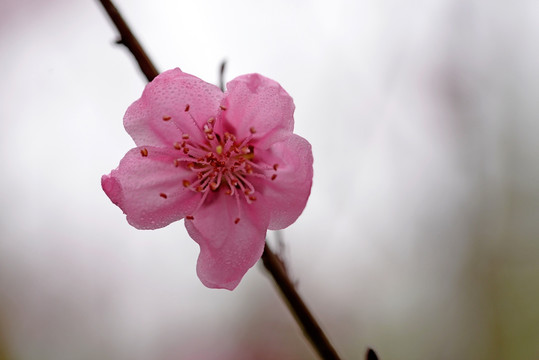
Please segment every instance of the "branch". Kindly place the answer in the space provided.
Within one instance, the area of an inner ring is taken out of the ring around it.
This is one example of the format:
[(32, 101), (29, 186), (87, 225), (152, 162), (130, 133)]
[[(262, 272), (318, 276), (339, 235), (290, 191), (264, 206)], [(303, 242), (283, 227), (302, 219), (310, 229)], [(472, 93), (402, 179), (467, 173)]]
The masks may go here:
[(316, 320), (309, 310), (296, 290), (295, 287), (287, 274), (280, 259), (272, 251), (266, 242), (262, 257), (263, 263), (266, 268), (271, 275), (286, 301), (292, 313), (305, 334), (322, 359), (327, 360), (339, 360), (340, 358), (320, 327)]
[(219, 86), (222, 92), (225, 92), (225, 77), (224, 75), (226, 67), (226, 64), (227, 62), (225, 58), (221, 63), (219, 73)]
[(374, 350), (369, 348), (367, 351), (365, 356), (366, 360), (378, 360), (378, 357)]
[(110, 0), (100, 0), (101, 3), (112, 21), (120, 33), (120, 38), (117, 43), (125, 45), (134, 56), (141, 70), (149, 82), (153, 80), (159, 73), (138, 41), (132, 33), (130, 29), (117, 9)]

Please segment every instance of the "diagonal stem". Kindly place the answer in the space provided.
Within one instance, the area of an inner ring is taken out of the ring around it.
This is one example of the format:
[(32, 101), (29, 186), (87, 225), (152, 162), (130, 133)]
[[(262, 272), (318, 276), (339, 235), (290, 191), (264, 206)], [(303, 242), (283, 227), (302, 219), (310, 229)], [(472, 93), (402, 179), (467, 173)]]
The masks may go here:
[[(322, 359), (327, 360), (339, 360), (340, 358), (300, 296), (285, 270), (281, 261), (271, 250), (266, 243), (262, 259), (264, 265), (275, 281), (287, 303), (291, 312), (309, 340)], [(135, 58), (139, 65), (141, 70), (149, 81), (153, 80), (159, 73), (138, 41), (131, 31), (119, 12), (110, 0), (99, 0), (102, 5), (120, 33), (120, 40), (117, 42), (126, 46)], [(224, 62), (221, 71), (224, 72)]]
[(120, 33), (120, 38), (117, 42), (126, 46), (135, 58), (141, 70), (146, 77), (148, 81), (152, 81), (159, 73), (142, 47), (135, 36), (132, 33), (130, 29), (117, 9), (110, 0), (99, 0), (112, 21)]
[(290, 310), (306, 336), (323, 360), (340, 360), (339, 356), (329, 341), (316, 320), (296, 290), (294, 285), (290, 279), (280, 259), (275, 255), (266, 242), (262, 259), (264, 265), (273, 278), (281, 293), (285, 299)]

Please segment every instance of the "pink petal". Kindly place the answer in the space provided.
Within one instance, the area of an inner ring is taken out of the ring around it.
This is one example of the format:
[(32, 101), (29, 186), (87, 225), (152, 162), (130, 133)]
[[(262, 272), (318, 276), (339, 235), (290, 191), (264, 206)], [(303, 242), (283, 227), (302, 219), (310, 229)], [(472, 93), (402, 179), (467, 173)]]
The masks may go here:
[(274, 144), (269, 151), (258, 153), (262, 161), (271, 164), (278, 164), (275, 180), (254, 179), (255, 187), (261, 190), (271, 212), (271, 217), (268, 228), (272, 230), (283, 229), (295, 222), (303, 210), (310, 194), (312, 184), (313, 172), (313, 157), (311, 147), (308, 141), (298, 135), (292, 134), (289, 138), (282, 142)]
[(215, 116), (224, 95), (217, 86), (205, 82), (197, 77), (184, 73), (177, 68), (162, 73), (146, 86), (140, 99), (136, 101), (128, 108), (124, 117), (124, 126), (138, 146), (172, 146), (176, 141), (180, 140), (183, 134), (188, 134), (192, 140), (201, 142), (204, 137), (202, 130), (208, 119)]
[(185, 188), (182, 184), (183, 179), (193, 179), (193, 172), (174, 165), (174, 153), (169, 153), (162, 149), (151, 147), (142, 147), (130, 150), (121, 161), (118, 168), (112, 171), (110, 175), (104, 175), (101, 180), (103, 189), (113, 203), (119, 206), (127, 216), (127, 221), (133, 226), (139, 229), (154, 229), (163, 227), (186, 216), (194, 210), (200, 199), (201, 195)]
[(227, 109), (221, 113), (225, 120), (224, 129), (235, 134), (238, 139), (243, 139), (251, 135), (254, 130), (255, 143), (258, 148), (265, 149), (274, 143), (283, 140), (293, 131), (294, 123), (293, 115), (295, 108), (292, 98), (278, 83), (259, 74), (250, 74), (238, 77), (228, 83), (223, 105)]
[[(227, 195), (222, 191), (211, 193), (203, 207), (194, 214), (194, 220), (185, 220), (185, 225), (189, 234), (200, 246), (200, 253), (197, 265), (197, 274), (204, 285), (211, 288), (224, 288), (232, 291), (238, 284), (244, 275), (260, 258), (263, 251), (267, 226), (269, 218), (265, 206), (260, 203), (254, 206), (259, 200), (250, 205), (246, 203), (243, 199), (239, 201), (239, 207), (235, 197)], [(237, 218), (241, 219), (236, 223)]]

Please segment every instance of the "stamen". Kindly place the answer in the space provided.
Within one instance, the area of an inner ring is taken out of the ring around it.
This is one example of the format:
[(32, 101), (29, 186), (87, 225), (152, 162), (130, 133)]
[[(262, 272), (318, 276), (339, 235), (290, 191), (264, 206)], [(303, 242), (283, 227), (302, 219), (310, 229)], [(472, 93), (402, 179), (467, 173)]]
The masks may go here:
[(227, 107), (226, 107), (222, 105), (220, 105), (221, 110), (225, 111), (226, 109), (227, 111)]
[(209, 195), (209, 191), (204, 191), (204, 192), (197, 206), (193, 212), (196, 213), (197, 210), (198, 212), (198, 210), (202, 205), (205, 201), (205, 198), (206, 200), (208, 193)]
[[(251, 142), (256, 132), (255, 127), (250, 127), (246, 137), (238, 141), (236, 136), (228, 132), (221, 132), (221, 127), (216, 126), (217, 121), (215, 117), (210, 117), (205, 124), (196, 124), (201, 136), (202, 142), (193, 142), (190, 138), (190, 134), (180, 133), (181, 139), (174, 143), (174, 148), (182, 151), (177, 159), (173, 160), (174, 166), (187, 170), (191, 170), (192, 174), (188, 179), (180, 180), (183, 187), (200, 194), (199, 200), (194, 213), (204, 204), (208, 196), (213, 196), (212, 192), (222, 191), (226, 194), (235, 198), (237, 216), (231, 217), (236, 225), (240, 222), (242, 206), (252, 203), (257, 200), (257, 193), (252, 182), (254, 178), (260, 178), (266, 181), (275, 180), (277, 176), (276, 171), (279, 165), (260, 161), (256, 156), (254, 147)], [(189, 220), (195, 219), (191, 214), (184, 219)], [(190, 105), (186, 103), (185, 108), (186, 112), (190, 110)], [(219, 110), (226, 111), (226, 106), (221, 105)], [(188, 116), (194, 121), (193, 114), (189, 112)]]
[(171, 116), (167, 115), (165, 115), (161, 118), (165, 121), (167, 121), (171, 120)]
[(140, 150), (140, 152), (143, 157), (147, 157), (148, 156), (148, 152), (147, 148), (144, 148)]
[(245, 189), (242, 184), (243, 183), (249, 189), (250, 193), (254, 193), (255, 191), (254, 186), (246, 179), (240, 174), (236, 174), (236, 177), (241, 181), (240, 186), (241, 189), (244, 190), (246, 190)]
[(188, 105), (187, 103), (185, 107), (185, 112), (189, 111), (190, 107), (189, 103)]
[(159, 194), (160, 196), (161, 197), (165, 199), (167, 199), (167, 195), (164, 193), (161, 193)]
[(220, 185), (222, 180), (222, 172), (219, 172), (217, 178), (216, 183)]

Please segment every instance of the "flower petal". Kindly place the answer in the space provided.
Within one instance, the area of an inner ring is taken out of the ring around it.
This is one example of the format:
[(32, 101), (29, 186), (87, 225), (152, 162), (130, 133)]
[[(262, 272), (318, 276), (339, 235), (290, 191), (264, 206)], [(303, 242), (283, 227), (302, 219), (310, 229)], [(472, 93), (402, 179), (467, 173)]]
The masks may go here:
[(202, 129), (209, 118), (216, 116), (219, 106), (224, 95), (217, 86), (205, 82), (197, 77), (184, 73), (177, 68), (162, 73), (146, 86), (140, 99), (136, 101), (128, 108), (124, 117), (124, 126), (138, 146), (172, 146), (176, 141), (181, 140), (182, 134), (188, 134), (194, 141), (201, 141), (204, 137)]
[(194, 220), (185, 220), (185, 225), (189, 234), (200, 246), (200, 253), (197, 265), (197, 274), (204, 285), (211, 288), (224, 288), (232, 291), (238, 284), (244, 275), (260, 258), (263, 251), (269, 215), (264, 204), (257, 204), (258, 200), (250, 205), (242, 199), (238, 202), (232, 197), (221, 192), (212, 193), (204, 204), (194, 215)]
[(221, 113), (224, 118), (224, 130), (235, 134), (237, 138), (241, 140), (249, 136), (254, 132), (253, 136), (256, 146), (262, 149), (266, 149), (274, 143), (282, 140), (292, 133), (294, 125), (293, 115), (295, 108), (292, 98), (278, 83), (259, 74), (248, 74), (236, 78), (228, 83), (223, 105), (227, 109)]
[(113, 203), (119, 206), (127, 216), (127, 221), (133, 226), (139, 229), (154, 229), (163, 227), (184, 217), (194, 210), (200, 199), (201, 195), (185, 188), (182, 184), (183, 180), (193, 178), (193, 172), (174, 165), (174, 153), (169, 153), (163, 149), (151, 147), (142, 147), (130, 150), (121, 161), (118, 168), (112, 171), (110, 175), (104, 175), (101, 180), (103, 189)]
[(266, 164), (278, 164), (275, 180), (267, 180), (259, 178), (252, 180), (256, 188), (261, 190), (271, 212), (271, 216), (268, 228), (272, 230), (283, 229), (295, 222), (303, 210), (310, 194), (312, 184), (313, 172), (313, 157), (310, 143), (303, 138), (293, 133), (289, 138), (282, 142), (274, 144), (269, 151), (257, 153)]

